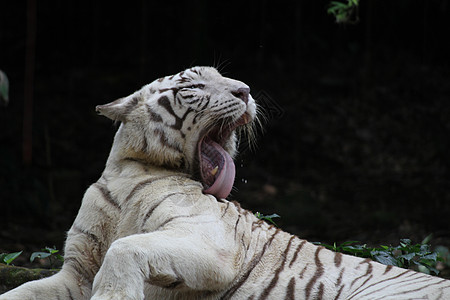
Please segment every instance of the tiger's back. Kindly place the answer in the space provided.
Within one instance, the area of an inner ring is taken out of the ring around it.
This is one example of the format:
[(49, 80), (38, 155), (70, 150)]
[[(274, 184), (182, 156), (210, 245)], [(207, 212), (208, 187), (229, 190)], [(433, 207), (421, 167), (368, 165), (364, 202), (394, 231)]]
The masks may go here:
[[(156, 287), (149, 284), (145, 288), (149, 299), (244, 299), (443, 299), (450, 291), (450, 282), (444, 279), (391, 266), (386, 266), (369, 260), (336, 253), (285, 232), (255, 217), (253, 213), (242, 208), (238, 203), (216, 198), (202, 193), (202, 187), (198, 182), (175, 173), (150, 171), (146, 170), (140, 177), (129, 179), (133, 184), (125, 184), (128, 180), (119, 175), (108, 184), (104, 183), (103, 192), (99, 192), (101, 183), (94, 184), (92, 188), (98, 190), (96, 195), (113, 208), (115, 203), (120, 203), (120, 207), (126, 208), (120, 217), (116, 219), (118, 226), (108, 229), (112, 232), (99, 232), (94, 234), (101, 236), (114, 236), (113, 240), (135, 234), (165, 230), (169, 228), (184, 228), (184, 234), (202, 231), (203, 237), (198, 237), (198, 242), (211, 243), (216, 250), (217, 259), (221, 256), (231, 256), (237, 271), (234, 280), (220, 291), (180, 291), (176, 288)], [(154, 194), (158, 195), (153, 202), (146, 201), (147, 195)], [(136, 162), (131, 162), (130, 168), (136, 168)], [(90, 212), (95, 212), (95, 208), (89, 207)], [(210, 230), (203, 230), (206, 223)], [(137, 166), (144, 170), (144, 166)]]

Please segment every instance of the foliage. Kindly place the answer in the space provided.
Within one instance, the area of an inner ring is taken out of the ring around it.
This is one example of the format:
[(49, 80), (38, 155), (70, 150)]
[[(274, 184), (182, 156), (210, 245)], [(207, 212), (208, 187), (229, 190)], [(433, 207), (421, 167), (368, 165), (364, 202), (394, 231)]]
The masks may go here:
[(9, 99), (9, 82), (7, 77), (5, 73), (0, 70), (0, 105), (4, 105), (5, 107), (8, 103)]
[(438, 253), (438, 258), (445, 266), (450, 267), (450, 249), (444, 246), (437, 246), (434, 251)]
[(364, 258), (368, 258), (386, 265), (391, 265), (404, 268), (410, 268), (415, 267), (420, 271), (429, 274), (431, 270), (436, 276), (440, 272), (435, 268), (437, 261), (443, 261), (439, 253), (440, 252), (432, 252), (428, 243), (431, 236), (427, 236), (422, 243), (413, 245), (410, 239), (401, 239), (399, 246), (386, 246), (382, 245), (377, 248), (370, 247), (365, 244), (360, 245), (358, 241), (347, 241), (337, 246), (336, 244), (331, 245), (320, 243), (314, 243), (323, 246), (331, 250)]
[[(56, 263), (59, 262), (63, 262), (64, 260), (63, 256), (57, 253), (60, 251), (56, 249), (56, 247), (50, 248), (52, 247), (45, 247), (39, 252), (33, 252), (30, 257), (30, 262), (33, 262), (36, 258), (43, 259), (47, 258), (49, 260), (51, 268), (55, 267)], [(21, 255), (23, 251), (19, 251), (21, 252), (8, 253), (4, 253), (0, 254), (0, 262), (9, 265), (19, 256)]]
[(8, 253), (4, 253), (0, 254), (0, 262), (2, 262), (8, 265), (18, 257), (23, 251), (19, 251), (21, 252)]
[(359, 21), (358, 10), (359, 0), (347, 0), (347, 3), (343, 3), (338, 1), (331, 1), (327, 10), (327, 13), (333, 15), (335, 18), (337, 23), (347, 23), (354, 24)]
[(258, 212), (256, 212), (255, 215), (258, 219), (264, 220), (278, 227), (278, 225), (271, 219), (274, 218), (281, 218), (278, 214), (264, 215)]
[(44, 247), (46, 248), (40, 250), (43, 252), (33, 252), (30, 257), (30, 262), (32, 262), (37, 258), (41, 259), (48, 258), (51, 266), (54, 267), (55, 263), (59, 261), (59, 262), (63, 262), (64, 260), (63, 256), (57, 253), (60, 251), (56, 249), (56, 247), (51, 248), (49, 247)]

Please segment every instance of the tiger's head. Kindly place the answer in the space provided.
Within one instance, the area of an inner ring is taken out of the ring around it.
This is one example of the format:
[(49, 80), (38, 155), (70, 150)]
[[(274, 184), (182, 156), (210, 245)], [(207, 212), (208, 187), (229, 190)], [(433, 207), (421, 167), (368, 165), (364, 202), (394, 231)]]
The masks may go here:
[(110, 159), (117, 161), (125, 159), (137, 160), (149, 164), (178, 170), (190, 174), (201, 181), (204, 187), (204, 192), (223, 198), (227, 197), (234, 183), (235, 171), (233, 160), (237, 147), (236, 128), (250, 128), (256, 116), (256, 104), (250, 93), (250, 88), (242, 82), (221, 76), (214, 67), (194, 67), (174, 75), (161, 78), (145, 86), (131, 95), (108, 104), (95, 107), (98, 113), (121, 123), (113, 144)]

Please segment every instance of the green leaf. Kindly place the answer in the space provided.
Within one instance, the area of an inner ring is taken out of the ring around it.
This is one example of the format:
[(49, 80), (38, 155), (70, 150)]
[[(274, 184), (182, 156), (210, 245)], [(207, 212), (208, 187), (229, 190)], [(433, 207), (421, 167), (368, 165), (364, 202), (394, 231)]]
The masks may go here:
[(372, 251), (371, 253), (374, 260), (386, 265), (390, 265), (399, 266), (398, 263), (398, 262), (394, 257), (389, 254), (385, 252), (376, 251)]
[(0, 102), (2, 97), (8, 104), (9, 96), (9, 82), (7, 77), (5, 73), (0, 70)]
[(343, 9), (347, 8), (347, 4), (341, 2), (335, 1), (331, 1), (330, 4), (335, 7), (338, 7)]
[(47, 247), (43, 249), (40, 250), (45, 251), (46, 251), (51, 254), (54, 254), (59, 252), (60, 251), (55, 248), (55, 247), (53, 248)]
[(430, 250), (430, 246), (425, 244), (421, 244), (423, 245), (417, 245), (419, 249), (419, 253), (423, 255), (427, 254), (431, 252)]
[(55, 255), (58, 260), (62, 262), (64, 262), (64, 257), (58, 254)]
[(421, 244), (429, 244), (430, 240), (431, 241), (433, 234), (430, 234), (422, 240)]
[(416, 255), (415, 253), (407, 253), (409, 254), (400, 255), (399, 258), (403, 258), (407, 260), (408, 261), (412, 260)]
[(348, 241), (344, 242), (340, 245), (343, 246), (344, 246), (356, 243), (360, 243), (360, 241)]
[(429, 274), (429, 272), (425, 272), (423, 268), (429, 269), (428, 270), (433, 272), (437, 275), (439, 274), (439, 270), (430, 265), (419, 261), (420, 262), (413, 261), (415, 264), (419, 266), (419, 271)]
[(18, 257), (23, 251), (19, 251), (21, 252), (16, 252), (8, 254), (7, 254), (2, 258), (3, 262), (7, 264), (8, 265)]
[(282, 218), (277, 214), (273, 214), (265, 216), (265, 218)]
[(268, 215), (266, 216), (258, 212), (256, 212), (255, 215), (259, 219), (267, 221), (278, 227), (276, 223), (271, 219), (273, 218), (282, 218), (277, 214)]
[(428, 254), (422, 257), (422, 259), (424, 259), (431, 260), (435, 262), (437, 259), (438, 258), (438, 254), (435, 252)]
[(411, 240), (409, 239), (402, 239), (400, 240), (400, 244), (402, 247), (406, 247), (410, 245), (411, 245)]
[(51, 254), (52, 253), (42, 252), (33, 252), (30, 257), (30, 262), (33, 262), (36, 258), (40, 258), (41, 259), (49, 257)]
[(418, 267), (418, 271), (426, 274), (430, 274), (430, 269), (426, 266), (418, 264), (417, 263)]

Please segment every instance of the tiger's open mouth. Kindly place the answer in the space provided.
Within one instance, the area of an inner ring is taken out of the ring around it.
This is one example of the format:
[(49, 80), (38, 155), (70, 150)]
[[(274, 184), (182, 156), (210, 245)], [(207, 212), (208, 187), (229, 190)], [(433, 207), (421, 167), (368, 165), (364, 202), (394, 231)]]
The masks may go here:
[(200, 140), (198, 144), (198, 148), (201, 180), (204, 187), (204, 193), (215, 195), (217, 197), (222, 198), (226, 198), (230, 193), (234, 183), (235, 173), (235, 166), (232, 158), (228, 152), (223, 147), (230, 137), (232, 132), (238, 127), (250, 123), (251, 119), (250, 114), (246, 113), (237, 121), (228, 125), (219, 128), (215, 127), (207, 132)]

